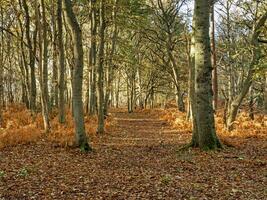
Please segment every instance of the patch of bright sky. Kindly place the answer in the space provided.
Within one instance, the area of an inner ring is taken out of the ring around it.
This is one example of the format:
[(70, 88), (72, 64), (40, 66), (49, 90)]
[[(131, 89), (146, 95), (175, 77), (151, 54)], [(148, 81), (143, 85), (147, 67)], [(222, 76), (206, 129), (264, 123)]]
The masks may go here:
[[(186, 1), (185, 2), (181, 8), (181, 13), (188, 16), (190, 23), (192, 20), (194, 5), (194, 0), (188, 0)], [(221, 7), (217, 2), (215, 5), (215, 21), (219, 20), (220, 16), (219, 12), (217, 11), (221, 9), (222, 9), (222, 5)]]

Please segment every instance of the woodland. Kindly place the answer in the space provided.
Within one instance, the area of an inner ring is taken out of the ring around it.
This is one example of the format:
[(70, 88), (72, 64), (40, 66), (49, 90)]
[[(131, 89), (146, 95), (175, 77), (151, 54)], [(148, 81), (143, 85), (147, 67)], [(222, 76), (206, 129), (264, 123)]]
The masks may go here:
[(221, 199), (264, 200), (267, 194), (267, 2), (263, 0), (0, 0), (0, 200), (27, 199), (133, 199), (189, 199)]

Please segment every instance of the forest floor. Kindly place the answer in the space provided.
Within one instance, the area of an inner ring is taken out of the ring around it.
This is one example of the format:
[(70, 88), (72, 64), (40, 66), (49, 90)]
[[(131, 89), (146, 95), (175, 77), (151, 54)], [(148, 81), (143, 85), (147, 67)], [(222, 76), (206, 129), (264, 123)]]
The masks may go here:
[(93, 138), (91, 142), (94, 149), (92, 153), (83, 153), (76, 149), (58, 147), (44, 141), (39, 141), (33, 144), (19, 145), (0, 150), (0, 200), (19, 199), (112, 199), (149, 199), (153, 200), (160, 199), (187, 199), (191, 200), (208, 199), (235, 199), (250, 200), (257, 199), (262, 200), (267, 199), (267, 192), (266, 188), (267, 182), (267, 158), (266, 139), (252, 138), (239, 138), (241, 145), (237, 147), (228, 147), (218, 152), (202, 152), (196, 149), (192, 149), (182, 152), (176, 150), (190, 141), (191, 134), (183, 129), (177, 130), (173, 129), (166, 121), (161, 119), (156, 112), (138, 112), (129, 114), (123, 111), (112, 112), (113, 117), (117, 121), (115, 126), (104, 135)]

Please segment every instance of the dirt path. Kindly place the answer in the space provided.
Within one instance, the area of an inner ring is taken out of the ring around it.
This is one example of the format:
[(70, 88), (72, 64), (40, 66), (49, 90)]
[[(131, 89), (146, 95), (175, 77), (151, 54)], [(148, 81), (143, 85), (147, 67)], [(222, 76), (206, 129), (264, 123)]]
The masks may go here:
[[(119, 112), (114, 112), (112, 113), (117, 123), (116, 129), (109, 134), (108, 140), (106, 144), (101, 144), (104, 145), (117, 147), (121, 146), (126, 147), (139, 147), (143, 148), (150, 147), (155, 147), (159, 145), (176, 144), (180, 142), (183, 143), (185, 142), (184, 138), (181, 138), (182, 135), (180, 131), (174, 130), (164, 121), (154, 114), (155, 115), (139, 112), (130, 114), (124, 111)], [(188, 135), (185, 136), (188, 137)]]
[(259, 150), (257, 155), (251, 155), (242, 150), (228, 149), (218, 153), (205, 153), (195, 150), (182, 153), (176, 152), (178, 146), (189, 141), (190, 135), (182, 130), (172, 130), (167, 123), (148, 113), (133, 113), (117, 112), (113, 114), (117, 120), (117, 124), (112, 131), (92, 141), (95, 152), (88, 154), (81, 153), (77, 150), (52, 147), (44, 142), (36, 144), (12, 147), (0, 151), (0, 199), (104, 199), (152, 199), (243, 199), (264, 199), (266, 194), (266, 164), (263, 150)]

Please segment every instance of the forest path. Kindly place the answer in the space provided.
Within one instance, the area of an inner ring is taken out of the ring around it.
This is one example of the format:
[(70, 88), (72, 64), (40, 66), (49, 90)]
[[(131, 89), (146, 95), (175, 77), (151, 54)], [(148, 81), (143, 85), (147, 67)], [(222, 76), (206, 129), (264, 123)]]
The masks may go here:
[(45, 141), (41, 141), (35, 144), (21, 145), (6, 148), (0, 151), (0, 200), (19, 199), (54, 199), (73, 199), (96, 200), (100, 199), (111, 200), (153, 200), (162, 199), (166, 200), (199, 199), (240, 199), (244, 200), (259, 199), (266, 199), (266, 151), (262, 148), (252, 149), (226, 149), (220, 152), (203, 152), (197, 149), (184, 152), (176, 152), (179, 146), (190, 141), (190, 133), (186, 133), (182, 130), (174, 130), (164, 121), (160, 120), (156, 112), (154, 114), (147, 112), (128, 113), (115, 110), (112, 114), (117, 122), (115, 126), (105, 134), (92, 138), (91, 144), (95, 150), (91, 153), (83, 153), (78, 149), (69, 149), (53, 146)]
[(166, 121), (160, 119), (160, 117), (156, 113), (152, 114), (147, 112), (139, 112), (129, 113), (125, 111), (122, 110), (118, 111), (113, 111), (112, 114), (116, 123), (115, 129), (111, 131), (108, 135), (107, 142), (101, 145), (112, 146), (129, 147), (133, 146), (138, 147), (155, 147), (159, 145), (172, 145), (180, 143), (185, 143), (185, 139), (183, 135), (188, 138), (189, 134), (187, 133), (186, 135), (182, 134), (182, 130), (178, 131), (173, 129)]

